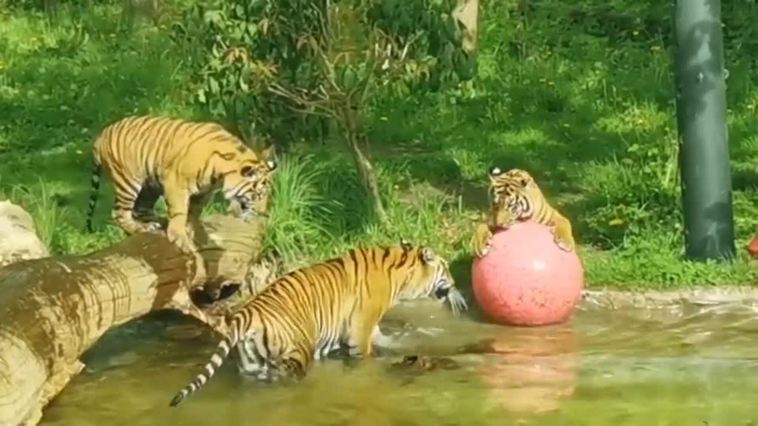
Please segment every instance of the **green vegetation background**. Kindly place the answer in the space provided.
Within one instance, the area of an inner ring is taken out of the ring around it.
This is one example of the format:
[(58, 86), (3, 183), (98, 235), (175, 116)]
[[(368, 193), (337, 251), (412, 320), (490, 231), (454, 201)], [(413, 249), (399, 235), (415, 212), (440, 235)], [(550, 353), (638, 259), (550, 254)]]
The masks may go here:
[[(587, 273), (588, 285), (626, 288), (753, 284), (755, 272), (742, 248), (758, 227), (758, 142), (756, 116), (758, 105), (758, 76), (751, 72), (758, 56), (758, 25), (751, 19), (752, 1), (723, 2), (735, 216), (739, 258), (733, 265), (697, 264), (682, 261), (682, 234), (672, 73), (671, 6), (666, 2), (583, 0), (572, 3), (545, 1), (523, 13), (517, 1), (483, 2), (477, 77), (452, 92), (401, 97), (388, 95), (375, 101), (368, 121), (372, 150), (390, 219), (387, 228), (372, 224), (351, 162), (340, 142), (297, 143), (285, 156), (276, 181), (268, 243), (294, 265), (321, 259), (354, 245), (393, 242), (402, 237), (430, 244), (451, 258), (462, 280), (470, 267), (468, 245), (474, 221), (486, 203), (486, 170), (492, 165), (532, 170), (550, 198), (572, 219)], [(166, 9), (159, 22), (126, 16), (120, 6), (62, 7), (56, 17), (3, 6), (0, 19), (0, 191), (33, 213), (43, 239), (58, 253), (86, 253), (124, 238), (108, 219), (112, 196), (110, 184), (103, 185), (96, 218), (97, 234), (87, 234), (83, 229), (90, 177), (90, 147), (97, 132), (108, 123), (131, 113), (157, 113), (212, 120), (193, 102), (193, 76), (186, 60), (188, 48), (170, 38), (169, 27), (183, 5), (179, 2)]]

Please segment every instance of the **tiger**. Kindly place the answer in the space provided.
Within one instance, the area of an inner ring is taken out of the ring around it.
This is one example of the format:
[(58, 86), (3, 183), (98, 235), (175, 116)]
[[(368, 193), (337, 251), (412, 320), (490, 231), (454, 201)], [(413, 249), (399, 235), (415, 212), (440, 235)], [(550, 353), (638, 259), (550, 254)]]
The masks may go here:
[(270, 176), (277, 168), (272, 145), (258, 153), (244, 145), (242, 141), (217, 123), (189, 121), (184, 119), (151, 115), (131, 115), (105, 126), (94, 142), (90, 200), (86, 220), (87, 230), (93, 233), (92, 220), (96, 206), (102, 170), (106, 170), (114, 183), (115, 199), (112, 217), (118, 226), (128, 234), (158, 231), (164, 227), (153, 214), (153, 208), (159, 197), (164, 196), (168, 211), (167, 238), (183, 251), (197, 258), (196, 282), (205, 278), (205, 270), (192, 237), (193, 231), (188, 222), (197, 223), (201, 212), (215, 190), (220, 189), (226, 199), (239, 204), (243, 219), (248, 220), (261, 212), (254, 211), (254, 204), (267, 195)]
[(575, 250), (576, 246), (572, 231), (572, 224), (568, 219), (550, 205), (532, 176), (527, 171), (519, 169), (511, 169), (505, 172), (496, 166), (489, 169), (489, 180), (490, 210), (483, 221), (476, 226), (472, 242), (472, 250), (474, 255), (481, 258), (487, 254), (490, 248), (493, 234), (497, 229), (504, 229), (519, 221), (533, 220), (538, 223), (551, 226), (555, 241), (560, 249), (569, 252)]
[(399, 301), (429, 297), (448, 304), (456, 316), (469, 309), (466, 300), (456, 287), (447, 261), (428, 246), (415, 246), (403, 240), (398, 246), (382, 247), (354, 248), (337, 257), (290, 272), (277, 279), (246, 304), (227, 318), (228, 335), (218, 345), (215, 352), (200, 374), (171, 399), (170, 406), (176, 406), (207, 383), (236, 345), (238, 356), (238, 367), (240, 372), (262, 381), (276, 381), (280, 378), (303, 378), (312, 362), (340, 350), (358, 358), (372, 356), (372, 343), (380, 346), (383, 336), (378, 325), (385, 313)]

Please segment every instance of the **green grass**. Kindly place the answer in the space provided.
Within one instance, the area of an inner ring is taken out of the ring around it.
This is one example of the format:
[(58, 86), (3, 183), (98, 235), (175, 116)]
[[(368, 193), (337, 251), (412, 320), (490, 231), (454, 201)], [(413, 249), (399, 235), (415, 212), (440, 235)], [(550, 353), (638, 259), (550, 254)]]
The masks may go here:
[[(478, 75), (474, 82), (444, 94), (420, 93), (408, 98), (378, 97), (368, 118), (373, 153), (390, 221), (385, 228), (372, 223), (351, 162), (338, 142), (296, 146), (285, 155), (276, 179), (267, 244), (294, 266), (323, 258), (359, 244), (389, 243), (404, 238), (430, 244), (449, 257), (460, 280), (467, 281), (470, 262), (467, 248), (476, 217), (486, 204), (486, 172), (490, 165), (530, 169), (553, 202), (573, 220), (590, 287), (667, 288), (695, 285), (748, 285), (755, 282), (755, 272), (742, 248), (758, 227), (758, 135), (755, 114), (758, 109), (758, 78), (750, 72), (757, 47), (749, 35), (755, 24), (748, 20), (739, 20), (727, 38), (729, 116), (738, 258), (733, 264), (692, 263), (682, 260), (682, 233), (670, 43), (658, 5), (633, 12), (646, 19), (626, 21), (597, 18), (600, 1), (580, 1), (575, 7), (585, 11), (584, 26), (569, 22), (569, 6), (553, 6), (531, 11), (525, 27), (513, 13), (511, 0), (488, 5), (483, 17)], [(187, 117), (204, 116), (192, 105), (192, 74), (184, 58), (187, 50), (171, 41), (164, 25), (125, 22), (118, 7), (97, 6), (82, 15), (64, 10), (52, 23), (34, 12), (0, 11), (0, 191), (32, 212), (43, 239), (57, 253), (85, 253), (119, 241), (124, 235), (108, 220), (113, 190), (104, 184), (95, 221), (98, 232), (90, 235), (83, 230), (89, 183), (91, 143), (97, 131), (107, 123), (132, 112), (155, 112)], [(739, 13), (725, 9), (725, 17), (735, 23)]]

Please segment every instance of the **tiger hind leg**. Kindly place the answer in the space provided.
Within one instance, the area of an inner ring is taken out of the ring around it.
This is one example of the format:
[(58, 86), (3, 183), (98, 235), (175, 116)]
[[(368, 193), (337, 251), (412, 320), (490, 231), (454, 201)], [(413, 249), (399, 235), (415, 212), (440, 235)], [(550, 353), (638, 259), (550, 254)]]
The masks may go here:
[(339, 339), (331, 339), (319, 343), (314, 351), (314, 360), (320, 360), (327, 357), (331, 355), (339, 352), (343, 349), (343, 345)]
[(141, 190), (135, 202), (133, 213), (135, 220), (145, 225), (150, 231), (157, 231), (165, 229), (166, 225), (154, 212), (154, 206), (162, 194), (162, 190), (160, 188), (150, 185), (146, 185)]
[(238, 371), (243, 375), (264, 381), (269, 379), (269, 366), (265, 359), (258, 350), (254, 340), (251, 338), (240, 340), (237, 345), (238, 359)]
[(152, 232), (153, 230), (150, 225), (135, 219), (134, 211), (137, 201), (142, 190), (142, 186), (128, 182), (122, 182), (114, 179), (115, 187), (115, 201), (112, 213), (112, 217), (115, 223), (128, 235), (130, 235), (141, 232)]

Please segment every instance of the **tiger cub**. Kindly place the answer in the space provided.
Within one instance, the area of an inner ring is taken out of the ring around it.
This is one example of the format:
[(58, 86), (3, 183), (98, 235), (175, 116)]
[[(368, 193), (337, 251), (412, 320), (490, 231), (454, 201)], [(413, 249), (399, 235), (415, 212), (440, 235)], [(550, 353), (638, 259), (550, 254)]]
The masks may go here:
[(381, 334), (378, 325), (385, 313), (399, 301), (428, 297), (447, 302), (456, 315), (468, 309), (466, 301), (454, 285), (447, 261), (428, 247), (413, 246), (404, 242), (394, 247), (355, 248), (338, 257), (290, 272), (275, 281), (227, 320), (229, 335), (219, 343), (216, 352), (195, 379), (174, 397), (169, 405), (176, 406), (185, 398), (202, 387), (222, 364), (232, 348), (237, 347), (240, 371), (262, 380), (277, 380), (280, 376), (299, 378), (304, 376), (311, 362), (343, 347), (353, 355), (371, 356), (373, 342), (379, 343)]
[(96, 139), (93, 148), (92, 188), (86, 221), (87, 229), (92, 233), (92, 219), (96, 205), (102, 170), (106, 170), (114, 183), (115, 201), (112, 216), (118, 226), (128, 234), (144, 231), (156, 231), (163, 227), (153, 215), (153, 208), (159, 197), (164, 196), (168, 211), (167, 238), (185, 252), (195, 255), (198, 261), (196, 282), (205, 278), (205, 271), (192, 238), (192, 229), (187, 222), (198, 223), (201, 212), (215, 190), (221, 189), (225, 198), (240, 205), (244, 219), (257, 214), (251, 207), (266, 194), (271, 173), (277, 168), (272, 146), (258, 153), (245, 146), (242, 141), (218, 124), (210, 122), (196, 122), (174, 118), (144, 115), (126, 117), (105, 127)]
[(498, 228), (505, 228), (519, 221), (531, 220), (544, 225), (552, 226), (556, 244), (564, 251), (571, 251), (575, 249), (575, 241), (573, 237), (571, 222), (548, 203), (538, 185), (529, 173), (520, 169), (511, 169), (504, 173), (497, 167), (492, 167), (489, 172), (490, 184), (489, 188), (490, 202), (490, 209), (484, 221), (477, 225), (472, 242), (472, 250), (475, 256), (482, 257), (486, 255), (490, 247), (493, 234)]

